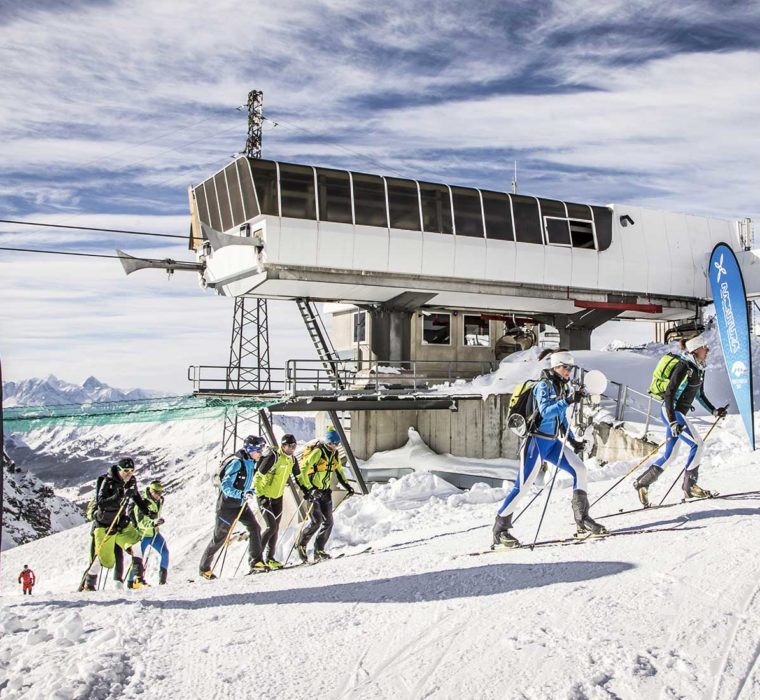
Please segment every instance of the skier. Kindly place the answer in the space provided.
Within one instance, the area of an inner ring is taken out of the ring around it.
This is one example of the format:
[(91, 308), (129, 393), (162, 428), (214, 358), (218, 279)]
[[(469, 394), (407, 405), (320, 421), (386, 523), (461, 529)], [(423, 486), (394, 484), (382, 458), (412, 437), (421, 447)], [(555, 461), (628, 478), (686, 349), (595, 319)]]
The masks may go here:
[(666, 429), (666, 446), (664, 454), (649, 466), (633, 484), (644, 507), (650, 507), (648, 489), (660, 476), (668, 464), (676, 458), (681, 443), (685, 443), (689, 448), (682, 486), (685, 498), (703, 498), (711, 496), (711, 492), (703, 489), (697, 484), (698, 474), (703, 448), (703, 440), (686, 415), (691, 409), (695, 399), (716, 418), (726, 417), (728, 405), (716, 409), (704, 393), (705, 360), (709, 351), (704, 333), (686, 341), (682, 352), (667, 357), (673, 360), (669, 362), (664, 358), (657, 366), (650, 391), (653, 395), (662, 397), (661, 419)]
[(266, 443), (264, 439), (258, 436), (249, 435), (245, 438), (243, 447), (224, 467), (216, 509), (215, 526), (211, 540), (205, 550), (199, 565), (200, 575), (208, 579), (217, 578), (212, 569), (212, 560), (217, 551), (224, 545), (237, 517), (247, 529), (249, 534), (249, 574), (268, 570), (262, 558), (261, 537), (260, 527), (251, 508), (255, 503), (255, 494), (253, 488), (253, 481), (256, 464), (261, 458)]
[(20, 573), (18, 579), (19, 584), (22, 584), (23, 595), (32, 594), (32, 590), (36, 582), (36, 577), (33, 571), (29, 568), (28, 564), (24, 564), (23, 569)]
[[(566, 413), (569, 406), (580, 401), (584, 395), (581, 388), (573, 391), (569, 380), (574, 361), (572, 354), (566, 351), (552, 353), (549, 359), (549, 368), (542, 371), (540, 378), (532, 388), (532, 396), (537, 414), (521, 446), (519, 471), (512, 490), (505, 498), (497, 514), (493, 529), (493, 544), (513, 547), (521, 545), (508, 531), (512, 526), (512, 516), (522, 495), (530, 488), (540, 470), (536, 467), (543, 461), (551, 463), (573, 476), (572, 508), (578, 532), (606, 533), (606, 529), (589, 516), (589, 503), (587, 493), (587, 474), (585, 465), (575, 452), (583, 452), (585, 441), (576, 439), (569, 425)], [(567, 443), (563, 450), (563, 442)]]
[(98, 479), (96, 488), (94, 518), (95, 528), (93, 532), (95, 547), (90, 566), (85, 577), (83, 589), (88, 591), (96, 590), (98, 575), (103, 568), (112, 568), (115, 563), (115, 549), (117, 545), (124, 550), (132, 549), (132, 565), (137, 581), (144, 586), (142, 559), (142, 552), (139, 544), (141, 537), (130, 516), (129, 501), (133, 501), (143, 514), (149, 514), (148, 505), (139, 493), (136, 480), (134, 476), (135, 466), (133, 459), (124, 457), (106, 473)]
[(325, 435), (324, 441), (317, 441), (306, 448), (302, 457), (299, 480), (306, 492), (306, 498), (310, 503), (310, 519), (296, 544), (296, 550), (302, 562), (309, 562), (306, 547), (312, 536), (316, 533), (314, 557), (315, 561), (332, 558), (324, 551), (333, 527), (333, 510), (331, 480), (333, 472), (350, 497), (355, 493), (345, 476), (338, 452), (341, 440), (338, 432), (330, 426)]
[(282, 564), (275, 559), (275, 553), (283, 504), (283, 496), (286, 485), (292, 474), (297, 477), (300, 473), (299, 465), (295, 453), (297, 442), (293, 434), (284, 434), (280, 442), (280, 447), (276, 450), (271, 450), (264, 454), (258, 464), (254, 482), (255, 489), (266, 526), (261, 538), (264, 555), (264, 561), (269, 569), (282, 569)]
[[(157, 480), (150, 483), (145, 491), (144, 496), (150, 515), (143, 515), (137, 506), (134, 509), (134, 516), (137, 526), (142, 538), (140, 545), (143, 554), (147, 556), (149, 547), (153, 548), (160, 556), (159, 585), (166, 584), (167, 580), (169, 563), (169, 550), (164, 537), (159, 531), (159, 527), (164, 523), (161, 513), (163, 505), (163, 485)], [(140, 587), (136, 577), (136, 571), (132, 567), (128, 579), (128, 588)]]

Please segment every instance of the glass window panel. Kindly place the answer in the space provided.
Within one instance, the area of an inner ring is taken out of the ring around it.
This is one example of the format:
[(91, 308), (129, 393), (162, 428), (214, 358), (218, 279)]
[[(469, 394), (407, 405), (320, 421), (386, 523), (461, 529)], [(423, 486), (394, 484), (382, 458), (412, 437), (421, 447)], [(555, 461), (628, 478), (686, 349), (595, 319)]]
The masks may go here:
[(358, 343), (364, 343), (367, 341), (366, 334), (366, 321), (367, 313), (362, 311), (363, 312), (358, 312), (353, 315), (353, 342)]
[(514, 241), (511, 209), (508, 195), (503, 193), (484, 191), (482, 193), (484, 214), (485, 214), (486, 237), (490, 239)]
[(209, 212), (209, 223), (212, 228), (218, 231), (222, 231), (222, 223), (217, 202), (216, 189), (212, 178), (204, 183)]
[(286, 217), (316, 220), (316, 205), (314, 179), (314, 174), (311, 167), (287, 164), (280, 164), (280, 184), (282, 216)]
[(483, 237), (483, 223), (479, 192), (473, 189), (457, 187), (451, 187), (454, 208), (455, 232), (457, 236)]
[(198, 214), (200, 221), (210, 226), (210, 222), (205, 190), (204, 186), (200, 185), (194, 189), (195, 198), (197, 206)]
[(608, 249), (611, 244), (612, 232), (612, 210), (606, 207), (591, 206), (594, 217), (595, 226), (598, 250), (601, 251)]
[(317, 168), (318, 195), (320, 220), (341, 223), (352, 223), (351, 202), (351, 193), (349, 176), (347, 172)]
[(421, 230), (418, 192), (416, 182), (407, 180), (387, 178), (390, 227), (407, 230)]
[(570, 245), (570, 228), (566, 219), (545, 218), (547, 240), (549, 244), (560, 245)]
[(451, 316), (447, 313), (424, 313), (422, 317), (423, 333), (423, 344), (450, 345), (450, 336)]
[(448, 234), (453, 234), (451, 211), (451, 199), (448, 187), (444, 185), (419, 182), (422, 209), (423, 225), (423, 230), (427, 232), (434, 232)]
[[(250, 170), (246, 159), (237, 159), (236, 164), (241, 187), (245, 218), (249, 219), (259, 215), (259, 209), (256, 200), (256, 194), (254, 188)], [(274, 202), (276, 208), (276, 196)], [(277, 215), (276, 210), (273, 214)]]
[(232, 210), (233, 227), (236, 227), (241, 225), (246, 219), (244, 212), (236, 165), (233, 163), (225, 168), (225, 172)]
[(229, 199), (226, 182), (223, 171), (218, 173), (214, 177), (214, 181), (216, 188), (219, 211), (221, 217), (222, 229), (219, 231), (226, 231), (232, 228), (233, 225)]
[(518, 242), (542, 244), (541, 224), (539, 218), (538, 204), (535, 198), (516, 194), (511, 195), (513, 207), (515, 224), (516, 240)]
[(479, 316), (467, 315), (463, 316), (464, 331), (463, 344), (466, 346), (471, 346), (490, 347), (490, 325), (488, 320), (483, 319)]
[[(279, 216), (277, 184), (277, 174), (276, 165), (274, 162), (257, 159), (248, 159), (252, 173), (261, 213), (265, 215)], [(246, 181), (244, 164), (241, 168), (241, 174), (244, 184)]]
[(378, 176), (352, 173), (354, 196), (355, 224), (360, 225), (375, 226), (388, 228), (387, 218), (385, 195), (385, 188), (382, 178)]
[(566, 205), (569, 218), (592, 221), (592, 215), (589, 205), (573, 203), (568, 202)]

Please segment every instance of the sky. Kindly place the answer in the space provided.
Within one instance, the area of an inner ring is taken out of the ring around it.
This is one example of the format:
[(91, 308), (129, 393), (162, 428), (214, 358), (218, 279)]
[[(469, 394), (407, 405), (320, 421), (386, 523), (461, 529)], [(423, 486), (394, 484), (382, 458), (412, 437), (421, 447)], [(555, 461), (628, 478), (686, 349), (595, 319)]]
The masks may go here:
[[(759, 216), (757, 164), (760, 160), (760, 5), (739, 2), (519, 1), (468, 3), (397, 0), (369, 4), (342, 0), (257, 2), (39, 0), (33, 4), (0, 0), (0, 218), (186, 235), (189, 225), (187, 190), (221, 167), (244, 148), (247, 128), (246, 99), (251, 88), (264, 91), (263, 155), (270, 158), (508, 191), (517, 159), (520, 192), (572, 201), (631, 204), (734, 219)], [(0, 252), (0, 359), (5, 380), (50, 374), (79, 383), (91, 374), (112, 385), (188, 392), (187, 366), (227, 364), (233, 301), (199, 289), (196, 274), (143, 271), (126, 277), (117, 260)], [(140, 256), (193, 260), (184, 240), (75, 232), (0, 224), (0, 245), (111, 254), (118, 248)], [(270, 302), (271, 363), (282, 367), (286, 359), (315, 356), (294, 303)], [(596, 347), (612, 339), (650, 340), (650, 324), (610, 324), (593, 335)]]

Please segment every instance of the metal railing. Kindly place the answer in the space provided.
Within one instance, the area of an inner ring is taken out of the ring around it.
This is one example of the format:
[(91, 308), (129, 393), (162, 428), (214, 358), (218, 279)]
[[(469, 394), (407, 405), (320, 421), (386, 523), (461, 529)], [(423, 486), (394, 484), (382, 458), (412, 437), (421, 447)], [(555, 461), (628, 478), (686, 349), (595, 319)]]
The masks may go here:
[[(244, 379), (238, 380), (228, 376), (229, 366), (200, 366), (194, 365), (188, 367), (187, 378), (192, 384), (194, 393), (212, 393), (216, 392), (231, 394), (269, 394), (285, 392), (287, 386), (285, 378), (286, 374), (285, 368), (270, 367), (270, 379), (267, 384), (272, 388), (257, 390), (252, 381), (247, 384)], [(241, 367), (241, 377), (253, 376), (249, 368)]]

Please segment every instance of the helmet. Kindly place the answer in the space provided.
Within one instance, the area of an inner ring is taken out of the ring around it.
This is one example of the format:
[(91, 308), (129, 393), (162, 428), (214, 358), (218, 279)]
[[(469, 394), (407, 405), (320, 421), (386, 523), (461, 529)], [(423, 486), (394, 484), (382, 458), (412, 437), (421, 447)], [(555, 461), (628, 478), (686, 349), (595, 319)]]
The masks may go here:
[(156, 493), (160, 494), (165, 490), (161, 482), (157, 480), (153, 480), (148, 486), (148, 489)]
[(247, 452), (262, 452), (266, 445), (266, 441), (262, 437), (253, 435), (250, 435), (245, 438), (243, 445), (243, 449)]
[(121, 458), (117, 464), (118, 468), (122, 470), (135, 470), (135, 464), (133, 459), (129, 457)]
[(297, 441), (294, 435), (290, 434), (284, 434), (280, 440), (280, 444), (284, 446), (287, 445), (296, 445)]
[(552, 354), (549, 359), (550, 368), (554, 369), (562, 365), (575, 366), (575, 360), (572, 354), (566, 351), (560, 351)]
[(330, 444), (341, 444), (341, 439), (339, 434), (331, 425), (327, 430), (325, 434), (325, 441)]
[(700, 334), (686, 341), (686, 348), (688, 352), (693, 352), (702, 347), (707, 347), (707, 340), (704, 334)]

